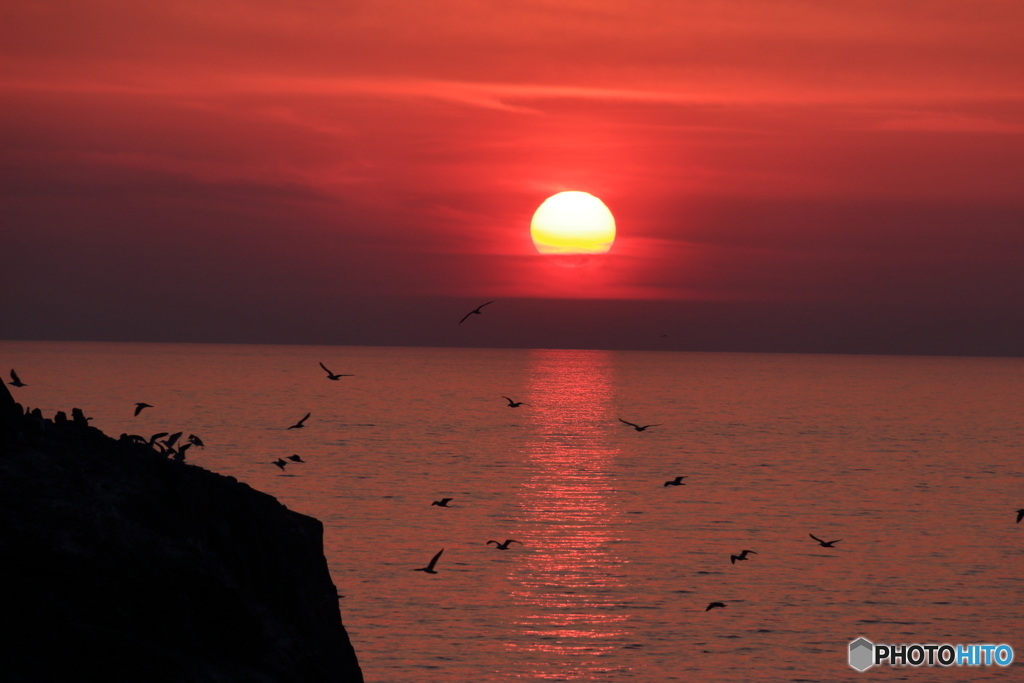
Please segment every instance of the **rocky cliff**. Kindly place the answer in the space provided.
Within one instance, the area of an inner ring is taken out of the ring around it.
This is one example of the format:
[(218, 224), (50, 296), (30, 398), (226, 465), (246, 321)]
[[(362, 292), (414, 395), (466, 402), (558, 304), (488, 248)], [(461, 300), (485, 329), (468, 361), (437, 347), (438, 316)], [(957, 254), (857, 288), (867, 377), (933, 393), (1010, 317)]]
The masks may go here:
[(45, 419), (37, 410), (27, 415), (0, 383), (0, 606), (2, 677), (5, 681), (201, 682), (291, 682), (362, 681), (361, 671), (341, 620), (337, 596), (323, 553), (320, 521), (289, 510), (273, 498), (234, 480), (169, 457), (146, 444), (112, 439), (89, 425), (80, 410), (73, 419)]

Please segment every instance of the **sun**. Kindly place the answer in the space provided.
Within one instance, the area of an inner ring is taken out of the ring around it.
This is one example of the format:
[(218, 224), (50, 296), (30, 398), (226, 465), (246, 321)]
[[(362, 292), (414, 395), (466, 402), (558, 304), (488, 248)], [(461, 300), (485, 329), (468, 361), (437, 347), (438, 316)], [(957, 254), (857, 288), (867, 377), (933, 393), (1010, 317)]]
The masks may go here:
[(534, 213), (531, 223), (531, 235), (538, 253), (567, 255), (576, 254), (604, 254), (610, 250), (616, 235), (615, 220), (607, 206), (598, 198), (586, 192), (566, 191), (554, 195), (545, 200)]

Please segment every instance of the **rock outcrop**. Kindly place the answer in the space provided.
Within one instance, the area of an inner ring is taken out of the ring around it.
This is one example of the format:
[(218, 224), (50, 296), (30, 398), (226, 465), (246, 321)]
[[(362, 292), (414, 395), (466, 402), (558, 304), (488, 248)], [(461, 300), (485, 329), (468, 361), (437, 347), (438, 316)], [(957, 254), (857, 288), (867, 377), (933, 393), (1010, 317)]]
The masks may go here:
[(112, 439), (80, 419), (45, 420), (38, 411), (27, 414), (0, 383), (0, 568), (1, 678), (6, 681), (58, 682), (295, 682), (362, 681), (361, 671), (341, 620), (337, 595), (323, 554), (321, 522), (289, 510), (273, 498), (234, 480), (168, 457), (145, 444)]

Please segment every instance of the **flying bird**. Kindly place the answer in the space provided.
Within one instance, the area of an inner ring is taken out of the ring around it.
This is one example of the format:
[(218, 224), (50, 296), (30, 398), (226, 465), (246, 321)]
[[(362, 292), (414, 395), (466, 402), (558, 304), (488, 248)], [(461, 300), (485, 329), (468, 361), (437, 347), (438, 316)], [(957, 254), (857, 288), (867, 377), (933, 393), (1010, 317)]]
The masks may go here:
[(272, 463), (279, 467), (282, 471), (284, 471), (286, 466), (288, 463), (284, 460), (280, 458)]
[(18, 376), (14, 369), (10, 369), (10, 374), (12, 381), (7, 383), (11, 385), (17, 387), (23, 387), (27, 385), (22, 382)]
[(641, 432), (645, 430), (650, 427), (657, 426), (663, 426), (660, 424), (652, 424), (641, 426), (618, 418), (620, 422), (621, 422), (634, 428), (636, 431)]
[(834, 547), (834, 544), (841, 541), (843, 539), (839, 539), (832, 541), (827, 542), (817, 537), (812, 534), (809, 534), (810, 537), (819, 543), (821, 547), (831, 548)]
[(205, 448), (203, 441), (197, 436), (191, 433), (188, 438), (188, 442), (200, 448)]
[(335, 374), (330, 371), (321, 361), (320, 366), (327, 374), (327, 379), (337, 381), (340, 377), (349, 376), (355, 376), (351, 374)]
[(486, 545), (495, 544), (497, 550), (505, 550), (509, 549), (509, 544), (513, 542), (520, 544), (523, 544), (517, 540), (511, 539), (507, 539), (504, 543), (500, 543), (495, 540), (489, 540)]
[(306, 415), (295, 424), (286, 429), (296, 429), (305, 427), (303, 423), (311, 416), (311, 413), (307, 413)]
[(171, 434), (166, 440), (162, 442), (167, 449), (173, 450), (175, 444), (182, 434), (184, 432), (176, 432), (178, 433)]
[(501, 396), (508, 401), (508, 407), (513, 408), (517, 408), (522, 405), (530, 405), (523, 402), (517, 402), (506, 396)]
[(454, 498), (443, 498), (439, 501), (433, 501), (431, 504), (432, 506), (449, 507), (448, 503)]
[(305, 463), (305, 461), (298, 455), (290, 455), (292, 456), (288, 456), (288, 460), (299, 463)]
[(677, 476), (674, 480), (670, 481), (666, 481), (663, 486), (665, 487), (672, 486), (677, 486), (686, 485), (681, 481), (683, 478), (687, 478), (687, 474), (682, 476)]
[(726, 606), (724, 603), (720, 602), (711, 602), (707, 607), (705, 611), (709, 611), (714, 608), (725, 608)]
[(1017, 512), (1017, 516), (1016, 523), (1020, 523), (1023, 518), (1024, 520), (1024, 509), (1020, 509), (1015, 512)]
[(445, 549), (443, 547), (431, 560), (427, 567), (414, 569), (413, 571), (422, 571), (431, 574), (436, 574), (437, 572), (434, 568), (439, 558)]
[(147, 403), (142, 402), (138, 402), (134, 405), (136, 406), (134, 413), (134, 416), (136, 417), (146, 408), (154, 407)]
[(461, 324), (469, 317), (474, 314), (481, 314), (481, 310), (485, 306), (494, 303), (494, 300), (486, 303), (479, 306), (475, 309), (466, 314), (460, 321), (459, 324)]
[(731, 555), (730, 557), (732, 565), (739, 561), (743, 561), (748, 560), (747, 554), (758, 554), (754, 551), (744, 550), (738, 555)]

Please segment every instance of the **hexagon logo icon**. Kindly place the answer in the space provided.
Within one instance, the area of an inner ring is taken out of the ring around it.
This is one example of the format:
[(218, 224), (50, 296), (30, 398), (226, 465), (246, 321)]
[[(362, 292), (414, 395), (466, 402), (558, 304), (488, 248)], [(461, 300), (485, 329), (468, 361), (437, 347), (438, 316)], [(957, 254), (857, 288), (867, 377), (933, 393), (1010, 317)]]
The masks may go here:
[(865, 638), (861, 637), (849, 643), (849, 663), (851, 667), (861, 672), (864, 671), (873, 665), (873, 644)]

